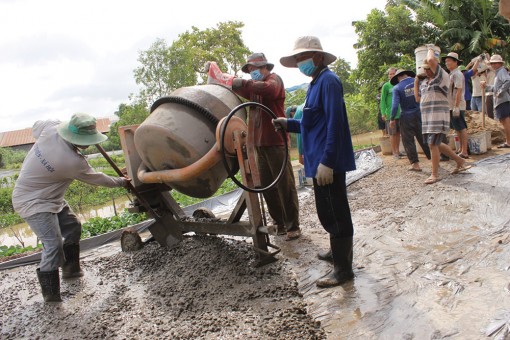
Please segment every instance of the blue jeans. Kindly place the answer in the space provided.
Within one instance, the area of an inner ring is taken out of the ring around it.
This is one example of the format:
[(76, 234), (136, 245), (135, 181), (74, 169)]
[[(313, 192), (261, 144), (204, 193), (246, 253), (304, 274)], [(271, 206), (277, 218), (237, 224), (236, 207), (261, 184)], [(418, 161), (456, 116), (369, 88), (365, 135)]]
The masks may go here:
[(59, 214), (47, 212), (37, 213), (26, 218), (25, 219), (32, 230), (43, 244), (43, 248), (41, 256), (40, 271), (44, 272), (56, 270), (63, 265), (64, 259), (63, 244), (75, 244), (79, 243), (81, 232), (81, 223), (67, 204)]
[(471, 104), (471, 109), (474, 111), (482, 112), (482, 98), (481, 96), (479, 97), (472, 97)]
[(318, 186), (316, 178), (313, 179), (316, 207), (319, 220), (324, 228), (330, 235), (331, 238), (343, 238), (352, 237), (354, 233), (349, 204), (347, 198), (346, 177), (346, 173), (335, 173), (333, 179), (333, 184), (322, 186)]

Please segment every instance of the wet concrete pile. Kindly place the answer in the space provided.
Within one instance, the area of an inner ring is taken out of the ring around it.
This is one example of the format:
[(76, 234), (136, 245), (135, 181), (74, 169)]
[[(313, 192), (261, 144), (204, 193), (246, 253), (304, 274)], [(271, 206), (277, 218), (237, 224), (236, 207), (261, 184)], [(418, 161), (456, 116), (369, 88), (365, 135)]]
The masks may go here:
[(258, 268), (253, 266), (255, 258), (250, 246), (245, 242), (205, 236), (185, 237), (181, 246), (172, 250), (159, 247), (156, 243), (151, 243), (139, 252), (121, 253), (84, 261), (85, 277), (73, 282), (64, 282), (62, 286), (63, 304), (51, 306), (43, 304), (34, 273), (35, 266), (22, 267), (0, 273), (1, 339), (33, 338), (56, 339), (72, 338), (95, 339), (99, 338), (120, 339), (170, 338), (175, 339), (262, 339), (325, 339), (325, 334), (320, 327), (308, 314), (294, 279), (284, 260)]

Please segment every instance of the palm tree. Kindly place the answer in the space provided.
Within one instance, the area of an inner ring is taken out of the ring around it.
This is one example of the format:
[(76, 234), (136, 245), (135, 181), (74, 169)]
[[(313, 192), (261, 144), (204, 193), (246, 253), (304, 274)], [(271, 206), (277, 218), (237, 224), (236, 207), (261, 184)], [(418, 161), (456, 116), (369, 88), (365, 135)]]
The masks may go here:
[(437, 28), (440, 32), (438, 44), (445, 47), (450, 51), (456, 51), (462, 54), (470, 55), (479, 54), (485, 51), (490, 53), (497, 52), (501, 54), (506, 54), (504, 48), (508, 43), (501, 37), (506, 37), (508, 28), (508, 23), (504, 18), (498, 15), (498, 1), (490, 0), (402, 0), (403, 3), (417, 13), (417, 17), (424, 21), (425, 24), (432, 25)]

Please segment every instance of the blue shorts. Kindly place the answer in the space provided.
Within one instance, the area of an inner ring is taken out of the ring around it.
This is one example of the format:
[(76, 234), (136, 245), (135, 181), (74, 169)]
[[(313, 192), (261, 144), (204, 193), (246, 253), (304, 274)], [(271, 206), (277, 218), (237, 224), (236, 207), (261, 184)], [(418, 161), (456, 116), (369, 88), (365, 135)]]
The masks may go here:
[(467, 124), (465, 120), (465, 111), (463, 110), (460, 111), (460, 116), (458, 117), (453, 117), (453, 114), (451, 109), (450, 112), (450, 122), (451, 128), (457, 131), (460, 131), (464, 129), (467, 129)]
[(510, 102), (504, 102), (496, 107), (495, 110), (495, 119), (498, 120), (502, 120), (508, 117), (510, 117)]
[(446, 136), (444, 133), (439, 133), (435, 134), (427, 133), (428, 134), (423, 134), (423, 141), (425, 144), (432, 145), (440, 145), (444, 140)]

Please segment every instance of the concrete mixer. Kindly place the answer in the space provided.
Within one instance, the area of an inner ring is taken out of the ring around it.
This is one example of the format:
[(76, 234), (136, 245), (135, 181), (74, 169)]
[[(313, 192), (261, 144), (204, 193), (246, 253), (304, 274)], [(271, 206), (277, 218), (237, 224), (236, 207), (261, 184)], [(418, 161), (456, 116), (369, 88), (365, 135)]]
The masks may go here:
[[(254, 149), (248, 131), (246, 108), (257, 103), (241, 103), (240, 99), (229, 89), (220, 85), (211, 84), (179, 88), (166, 97), (160, 98), (152, 106), (150, 115), (141, 125), (119, 127), (119, 133), (125, 157), (128, 176), (133, 179), (132, 184), (138, 198), (138, 206), (131, 210), (140, 211), (147, 211), (155, 221), (148, 229), (161, 246), (174, 247), (182, 240), (183, 233), (190, 232), (209, 234), (220, 234), (252, 237), (254, 248), (258, 254), (259, 264), (274, 261), (274, 256), (280, 249), (270, 243), (269, 235), (276, 233), (275, 227), (265, 223), (264, 208), (257, 193), (265, 189), (260, 189), (260, 181), (253, 151)], [(195, 220), (191, 217), (186, 215), (170, 194), (171, 189), (193, 197), (205, 198), (213, 195), (228, 176), (232, 177), (240, 169), (245, 190), (228, 219)], [(248, 210), (248, 221), (240, 221), (245, 210)]]

